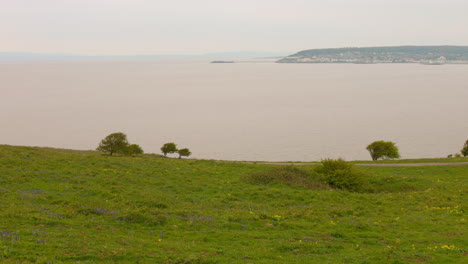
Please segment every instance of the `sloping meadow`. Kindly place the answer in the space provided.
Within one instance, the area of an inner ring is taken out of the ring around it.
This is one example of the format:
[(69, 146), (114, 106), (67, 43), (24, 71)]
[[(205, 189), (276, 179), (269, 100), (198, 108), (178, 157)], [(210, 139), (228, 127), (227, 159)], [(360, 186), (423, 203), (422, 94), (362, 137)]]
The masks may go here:
[(357, 168), (353, 163), (347, 162), (341, 159), (335, 160), (329, 159), (325, 159), (315, 166), (280, 166), (246, 175), (242, 178), (245, 182), (256, 184), (271, 185), (276, 184), (301, 187), (316, 190), (328, 190), (332, 189), (363, 193), (400, 192), (412, 191), (417, 189), (417, 184), (406, 178), (386, 177), (375, 177), (371, 171)]
[(319, 177), (317, 166), (281, 167), (230, 162), (183, 160), (152, 157), (111, 157), (92, 152), (22, 147), (0, 146), (0, 256), (3, 261), (30, 263), (116, 263), (384, 263), (463, 263), (466, 258), (466, 189), (468, 166), (438, 167), (360, 167), (357, 173), (362, 181), (361, 189), (348, 189), (331, 184), (328, 177)]

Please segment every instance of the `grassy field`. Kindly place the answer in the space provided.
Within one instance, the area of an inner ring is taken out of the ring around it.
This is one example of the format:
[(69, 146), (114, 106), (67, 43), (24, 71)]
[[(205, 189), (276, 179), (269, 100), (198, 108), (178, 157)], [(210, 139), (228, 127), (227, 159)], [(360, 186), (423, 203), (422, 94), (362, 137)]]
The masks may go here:
[[(362, 160), (352, 161), (352, 163), (359, 164), (387, 164), (410, 163), (449, 163), (464, 162), (468, 162), (468, 157), (453, 157), (451, 158), (432, 158), (410, 159), (393, 159), (375, 160), (377, 161), (369, 160)], [(261, 164), (264, 163), (295, 163), (299, 164), (304, 163), (320, 163), (320, 161), (285, 161), (279, 162), (257, 161), (244, 161), (247, 163)]]
[[(374, 191), (358, 193), (332, 189), (313, 189), (274, 183), (267, 185), (249, 183), (243, 179), (250, 174), (270, 169), (275, 166), (196, 160), (183, 160), (152, 157), (109, 157), (90, 151), (76, 151), (0, 145), (0, 259), (6, 263), (413, 263), (467, 263), (467, 225), (466, 204), (468, 166), (440, 167), (361, 167)], [(304, 170), (311, 170), (314, 166), (300, 166)]]
[(434, 158), (414, 159), (399, 159), (387, 160), (367, 161), (353, 161), (354, 163), (375, 164), (380, 164), (380, 163), (384, 164), (405, 163), (436, 163), (440, 162), (444, 163), (463, 162), (468, 162), (468, 157), (454, 157), (452, 158)]

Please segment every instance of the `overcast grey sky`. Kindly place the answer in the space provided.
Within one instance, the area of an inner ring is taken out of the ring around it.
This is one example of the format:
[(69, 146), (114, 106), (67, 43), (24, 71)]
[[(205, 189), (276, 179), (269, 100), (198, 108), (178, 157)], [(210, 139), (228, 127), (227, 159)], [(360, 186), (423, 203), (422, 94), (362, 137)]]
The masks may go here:
[(20, 51), (52, 53), (97, 54), (188, 54), (231, 51), (293, 52), (313, 48), (356, 46), (421, 45), (468, 45), (468, 0), (229, 0), (34, 0), (0, 0), (0, 52)]

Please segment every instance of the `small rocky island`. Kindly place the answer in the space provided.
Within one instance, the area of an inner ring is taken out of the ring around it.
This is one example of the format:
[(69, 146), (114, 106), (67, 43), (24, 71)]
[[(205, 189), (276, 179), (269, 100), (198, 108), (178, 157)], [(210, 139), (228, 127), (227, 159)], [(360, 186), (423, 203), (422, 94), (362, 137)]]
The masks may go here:
[(315, 49), (305, 50), (286, 57), (276, 62), (279, 63), (350, 63), (363, 64), (386, 63), (419, 63), (427, 65), (458, 64), (468, 64), (468, 46), (394, 46), (390, 47), (378, 47), (346, 48)]
[(236, 63), (233, 61), (226, 61), (220, 60), (216, 60), (211, 62), (212, 63)]

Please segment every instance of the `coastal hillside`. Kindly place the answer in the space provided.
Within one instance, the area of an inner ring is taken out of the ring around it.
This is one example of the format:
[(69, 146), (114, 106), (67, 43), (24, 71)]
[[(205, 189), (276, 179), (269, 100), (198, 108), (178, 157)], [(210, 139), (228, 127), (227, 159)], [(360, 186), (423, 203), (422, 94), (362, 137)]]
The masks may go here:
[(319, 184), (309, 184), (311, 172), (318, 165), (287, 167), (206, 160), (175, 159), (152, 155), (132, 157), (104, 155), (100, 152), (0, 145), (0, 260), (5, 263), (409, 263), (417, 262), (436, 263), (463, 263), (467, 253), (466, 196), (468, 165), (456, 166), (408, 167), (371, 167), (359, 166), (359, 172), (367, 184), (366, 188), (354, 192)]
[(433, 64), (456, 63), (468, 63), (468, 46), (392, 46), (390, 47), (358, 47), (342, 48), (316, 49), (304, 50), (284, 58), (278, 61), (280, 63), (416, 63)]

